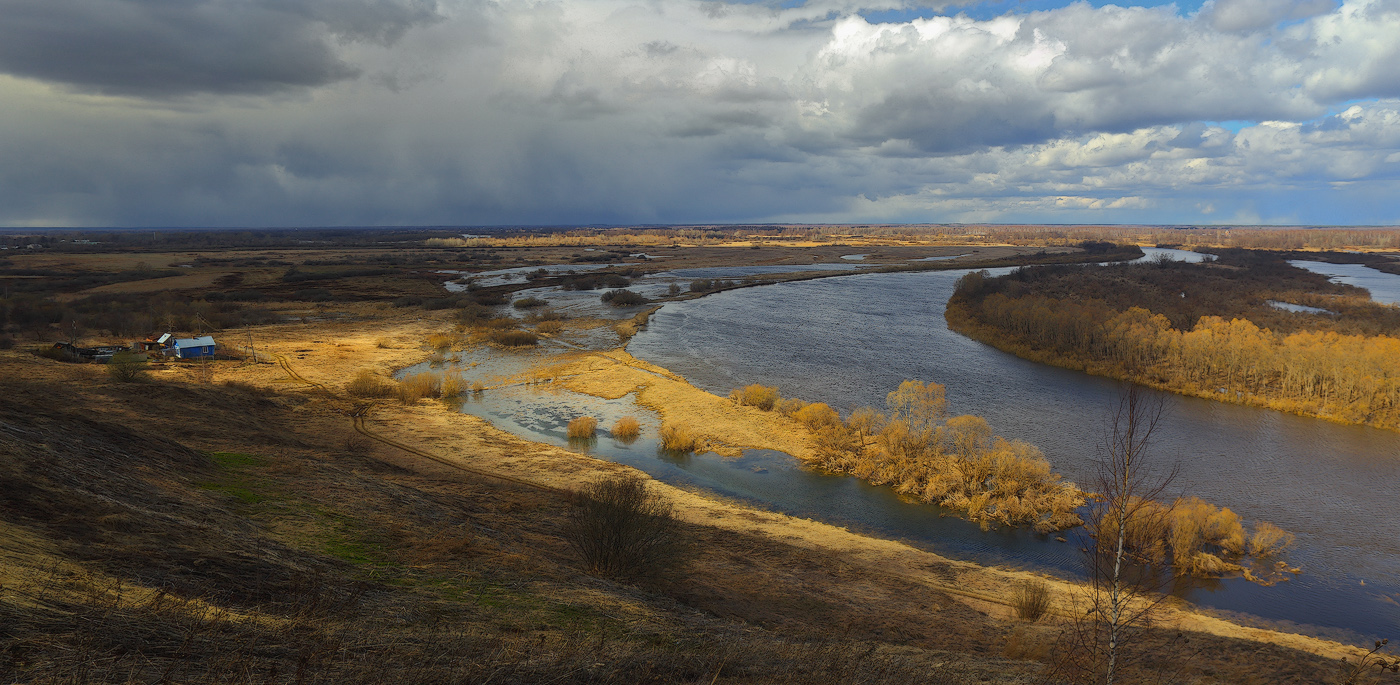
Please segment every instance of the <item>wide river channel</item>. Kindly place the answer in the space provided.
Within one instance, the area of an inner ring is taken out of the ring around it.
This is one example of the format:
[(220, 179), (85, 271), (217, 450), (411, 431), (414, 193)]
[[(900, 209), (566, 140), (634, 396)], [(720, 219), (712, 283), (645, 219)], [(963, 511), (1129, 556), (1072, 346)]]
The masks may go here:
[[(963, 271), (851, 275), (728, 291), (663, 306), (628, 346), (630, 353), (681, 374), (698, 387), (721, 395), (750, 382), (778, 386), (784, 396), (826, 402), (844, 413), (860, 405), (883, 407), (886, 394), (906, 378), (944, 383), (951, 412), (984, 416), (998, 434), (1038, 445), (1057, 470), (1073, 481), (1090, 485), (1119, 386), (1115, 381), (1022, 360), (948, 330), (943, 309)], [(1243, 622), (1289, 628), (1355, 643), (1400, 635), (1400, 434), (1202, 399), (1163, 396), (1169, 408), (1150, 451), (1160, 468), (1180, 467), (1169, 494), (1192, 495), (1238, 512), (1248, 523), (1266, 520), (1296, 534), (1298, 544), (1286, 558), (1303, 573), (1268, 588), (1239, 579), (1182, 583), (1175, 594)], [(553, 387), (506, 382), (507, 377), (526, 370), (539, 353), (505, 353), (483, 349), (446, 363), (496, 389), (465, 398), (459, 408), (529, 439), (571, 447), (643, 470), (658, 480), (910, 543), (957, 558), (1075, 577), (1082, 574), (1082, 558), (1074, 531), (1065, 542), (1021, 528), (984, 530), (938, 507), (904, 501), (888, 487), (874, 487), (853, 477), (818, 473), (777, 451), (749, 450), (737, 460), (709, 454), (675, 455), (657, 450), (658, 416), (627, 398), (602, 400)], [(615, 440), (605, 432), (589, 443), (570, 443), (564, 434), (567, 421), (584, 413), (598, 417), (604, 429), (623, 414), (641, 418), (643, 438), (632, 443)], [(1341, 279), (1363, 275), (1379, 301), (1396, 301), (1400, 278), (1370, 269), (1346, 271), (1330, 264), (1298, 263)], [(752, 269), (666, 272), (633, 287), (650, 294), (697, 277), (740, 277)], [(577, 293), (530, 290), (559, 307)], [(1148, 248), (1148, 260), (1165, 251), (1177, 259), (1201, 259), (1196, 253)], [(426, 361), (402, 373), (430, 370), (435, 364)], [(596, 293), (583, 298), (597, 309)]]
[[(951, 412), (983, 415), (999, 434), (1039, 445), (1056, 469), (1075, 482), (1091, 482), (1108, 415), (1120, 389), (1115, 381), (1026, 361), (948, 330), (943, 309), (963, 271), (934, 272), (854, 275), (736, 290), (664, 306), (627, 347), (632, 354), (681, 374), (697, 386), (721, 395), (750, 382), (778, 386), (783, 395), (826, 402), (844, 412), (859, 405), (883, 407), (885, 395), (906, 378), (944, 383)], [(1181, 466), (1171, 491), (1232, 508), (1249, 522), (1267, 520), (1296, 534), (1299, 542), (1287, 559), (1304, 572), (1270, 588), (1235, 579), (1178, 588), (1178, 593), (1199, 605), (1345, 639), (1400, 635), (1400, 434), (1225, 403), (1169, 395), (1168, 412), (1151, 450), (1161, 467)], [(974, 525), (940, 515), (939, 508), (902, 502), (887, 489), (865, 486), (848, 477), (818, 476), (795, 468), (766, 473), (782, 483), (754, 486), (757, 465), (739, 464), (728, 470), (705, 462), (702, 485), (786, 511), (895, 537), (960, 558), (1075, 575), (1082, 560), (1075, 546), (1024, 531), (983, 531)]]

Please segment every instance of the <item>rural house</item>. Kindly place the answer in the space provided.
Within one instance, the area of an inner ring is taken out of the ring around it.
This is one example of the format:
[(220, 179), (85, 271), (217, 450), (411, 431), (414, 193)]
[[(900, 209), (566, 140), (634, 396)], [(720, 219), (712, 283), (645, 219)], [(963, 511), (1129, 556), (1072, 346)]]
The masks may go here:
[(215, 356), (216, 344), (212, 336), (203, 336), (198, 338), (176, 339), (167, 351), (168, 355), (183, 359), (207, 357)]

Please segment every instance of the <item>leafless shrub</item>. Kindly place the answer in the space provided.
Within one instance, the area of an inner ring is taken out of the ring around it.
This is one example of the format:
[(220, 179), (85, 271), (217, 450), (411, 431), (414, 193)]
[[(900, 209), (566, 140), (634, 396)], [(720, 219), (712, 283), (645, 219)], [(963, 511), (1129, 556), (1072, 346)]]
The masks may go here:
[(145, 378), (148, 360), (144, 354), (132, 351), (124, 351), (114, 354), (106, 367), (110, 377), (119, 382), (125, 383), (136, 382)]
[(1292, 546), (1296, 539), (1294, 535), (1285, 531), (1277, 526), (1268, 522), (1260, 521), (1255, 526), (1255, 531), (1249, 542), (1249, 553), (1256, 558), (1266, 558), (1282, 552)]
[(1039, 620), (1050, 608), (1050, 587), (1044, 580), (1034, 579), (1026, 582), (1018, 587), (1013, 598), (1013, 605), (1020, 619), (1033, 623)]
[(836, 411), (824, 403), (813, 403), (805, 406), (791, 414), (792, 418), (814, 429), (830, 426), (842, 426), (840, 418)]
[(672, 505), (659, 495), (649, 490), (645, 481), (637, 476), (625, 475), (605, 479), (588, 486), (579, 493), (563, 529), (563, 536), (578, 554), (586, 572), (607, 577), (633, 579), (654, 576), (664, 571), (674, 560), (679, 547), (678, 528)]
[[(806, 407), (808, 403), (798, 398), (786, 398), (778, 402), (775, 408), (781, 414), (791, 417), (798, 411)], [(730, 397), (736, 397), (732, 392)]]

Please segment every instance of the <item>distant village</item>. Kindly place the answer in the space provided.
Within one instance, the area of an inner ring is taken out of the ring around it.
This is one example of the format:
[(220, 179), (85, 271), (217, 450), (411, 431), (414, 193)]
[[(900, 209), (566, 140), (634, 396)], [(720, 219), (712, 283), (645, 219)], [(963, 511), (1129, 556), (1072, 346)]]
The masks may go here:
[(217, 344), (214, 338), (208, 335), (189, 338), (177, 338), (173, 333), (166, 333), (158, 337), (135, 341), (128, 345), (111, 345), (88, 347), (81, 347), (71, 342), (59, 342), (52, 344), (53, 351), (76, 361), (89, 361), (99, 363), (109, 363), (114, 355), (125, 352), (145, 353), (149, 357), (163, 359), (190, 359), (213, 358), (217, 351)]

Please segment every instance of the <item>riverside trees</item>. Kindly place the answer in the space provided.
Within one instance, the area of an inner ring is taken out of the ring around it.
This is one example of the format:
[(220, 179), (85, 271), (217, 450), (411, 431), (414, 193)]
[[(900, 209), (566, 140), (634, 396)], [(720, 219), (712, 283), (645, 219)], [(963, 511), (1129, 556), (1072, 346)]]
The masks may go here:
[[(1329, 294), (1294, 292), (1286, 298), (1343, 312), (1341, 316), (1301, 315), (1271, 310), (1263, 301), (1271, 295), (1259, 279), (1225, 278), (1203, 265), (1136, 265), (1093, 269), (1041, 269), (995, 280), (971, 273), (961, 281), (946, 311), (951, 328), (1027, 358), (1180, 392), (1388, 428), (1400, 428), (1400, 308), (1379, 305), (1337, 292)], [(1277, 281), (1291, 287), (1309, 283), (1300, 277), (1297, 283), (1280, 277)], [(1262, 327), (1244, 315), (1274, 324), (1275, 328)], [(1195, 278), (1203, 284), (1184, 286), (1181, 278)], [(1253, 299), (1256, 307), (1241, 309)]]
[[(1272, 584), (1294, 569), (1276, 557), (1293, 544), (1293, 535), (1267, 522), (1255, 521), (1252, 533), (1236, 513), (1190, 496), (1169, 501), (1121, 479), (1096, 483), (1097, 494), (1090, 495), (1056, 473), (1039, 449), (1022, 441), (998, 437), (984, 418), (970, 415), (948, 416), (944, 385), (908, 379), (886, 396), (887, 414), (868, 406), (855, 409), (845, 421), (829, 405), (779, 397), (777, 388), (757, 385), (735, 390), (730, 399), (739, 404), (783, 413), (811, 430), (816, 465), (829, 471), (851, 474), (877, 485), (887, 485), (916, 500), (946, 507), (985, 525), (1029, 525), (1042, 534), (1084, 525), (1084, 512), (1096, 512), (1088, 527), (1094, 536), (1103, 525), (1100, 507), (1117, 489), (1128, 491), (1124, 524), (1132, 554), (1172, 575), (1214, 577), (1241, 575), (1260, 584)], [(1142, 395), (1131, 389), (1132, 406), (1119, 411), (1133, 417), (1117, 419), (1127, 437), (1114, 437), (1106, 452), (1128, 462), (1143, 451), (1156, 419), (1139, 429), (1145, 418)], [(760, 403), (744, 399), (759, 394), (765, 400)]]
[[(960, 511), (970, 519), (988, 524), (1031, 525), (1040, 533), (1079, 526), (1083, 521), (1074, 511), (1084, 503), (1084, 493), (1052, 471), (1041, 451), (1028, 443), (996, 437), (984, 418), (967, 415), (948, 418), (944, 386), (908, 379), (887, 396), (888, 414), (866, 407), (855, 410), (846, 422), (828, 405), (789, 399), (769, 405), (809, 427), (813, 433), (817, 463), (826, 470), (849, 473), (878, 485), (889, 485), (909, 496)], [(736, 391), (735, 398), (739, 402), (744, 393)]]

